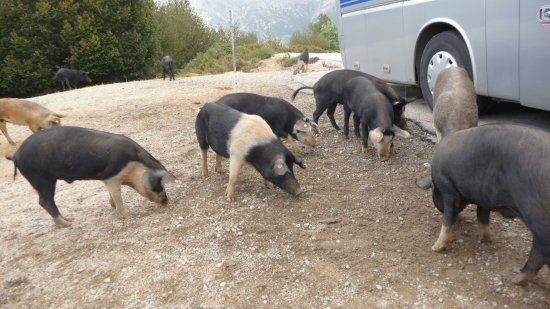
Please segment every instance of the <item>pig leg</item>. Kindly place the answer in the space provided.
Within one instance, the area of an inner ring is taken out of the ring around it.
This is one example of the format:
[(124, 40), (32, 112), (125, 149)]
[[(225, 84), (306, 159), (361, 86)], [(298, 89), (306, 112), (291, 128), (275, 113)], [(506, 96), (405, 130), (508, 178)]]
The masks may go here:
[(332, 103), (327, 109), (327, 115), (332, 125), (336, 130), (340, 130), (340, 127), (336, 124), (334, 116), (336, 108), (338, 104), (339, 103)]
[[(362, 127), (361, 125), (362, 144), (362, 153), (365, 154), (367, 153), (367, 149), (369, 136), (368, 126), (364, 125)], [(356, 128), (359, 128), (359, 117), (353, 119), (356, 124)], [(357, 119), (357, 121), (354, 120)]]
[(243, 163), (243, 159), (235, 156), (231, 156), (230, 158), (229, 169), (229, 180), (226, 191), (226, 201), (229, 202), (233, 202), (235, 199), (235, 187), (237, 180), (239, 171)]
[(122, 218), (126, 219), (130, 216), (124, 207), (121, 195), (121, 185), (119, 181), (106, 181), (104, 182), (110, 195), (110, 203), (112, 207), (114, 203), (114, 207), (119, 214)]
[(318, 107), (321, 106), (318, 104), (316, 109), (315, 110), (313, 114), (313, 121), (318, 124), (319, 119), (321, 115), (322, 115), (325, 110), (325, 108)]
[(54, 199), (56, 183), (57, 179), (34, 179), (31, 183), (37, 191), (39, 195), (39, 203), (51, 216), (56, 226), (61, 228), (71, 226), (71, 222), (62, 216), (59, 211), (55, 203)]
[(486, 210), (486, 209), (479, 206), (477, 208), (477, 218), (478, 224), (479, 238), (479, 242), (490, 242), (492, 239), (491, 234), (489, 229), (489, 225), (490, 211)]
[(353, 116), (354, 126), (354, 132), (356, 136), (357, 137), (361, 137), (360, 132), (360, 119), (358, 115), (354, 114)]
[(443, 209), (443, 222), (439, 236), (432, 248), (433, 251), (440, 251), (446, 248), (447, 245), (451, 242), (452, 238), (451, 227), (454, 223), (458, 217), (455, 209), (461, 209), (457, 206), (459, 202), (456, 198), (447, 195), (442, 197), (437, 188), (433, 188), (438, 192), (434, 194), (434, 204), (435, 202), (438, 209)]
[(520, 285), (525, 285), (536, 276), (541, 267), (545, 264), (544, 256), (542, 248), (543, 247), (537, 240), (534, 235), (533, 237), (532, 246), (529, 257), (526, 263), (519, 274), (512, 279), (513, 283)]
[(207, 177), (208, 175), (207, 156), (208, 149), (201, 149), (202, 165), (202, 175), (203, 177)]
[(224, 173), (221, 162), (222, 162), (223, 157), (220, 155), (216, 154), (216, 163), (215, 170), (219, 175), (223, 175)]
[(349, 134), (349, 119), (351, 115), (352, 112), (350, 108), (346, 106), (344, 106), (344, 128), (343, 132), (346, 139), (348, 138)]
[(15, 145), (16, 143), (12, 140), (8, 134), (7, 129), (6, 122), (2, 120), (0, 120), (0, 129), (6, 138), (10, 145)]
[[(66, 85), (69, 90), (72, 90), (71, 86), (68, 80), (66, 79), (63, 80), (63, 81)], [(63, 89), (65, 90), (65, 86)]]

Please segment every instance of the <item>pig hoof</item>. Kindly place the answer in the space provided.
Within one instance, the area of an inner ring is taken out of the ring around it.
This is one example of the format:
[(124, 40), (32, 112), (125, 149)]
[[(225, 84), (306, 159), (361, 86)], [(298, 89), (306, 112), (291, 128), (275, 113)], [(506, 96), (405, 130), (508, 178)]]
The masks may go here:
[(56, 227), (60, 228), (64, 228), (69, 227), (71, 226), (71, 222), (68, 221), (61, 216), (57, 216), (59, 217), (53, 218)]
[(446, 247), (446, 245), (444, 244), (442, 244), (438, 242), (438, 243), (435, 244), (431, 247), (432, 251), (439, 252), (445, 249)]
[(492, 240), (492, 236), (490, 232), (481, 232), (479, 236), (479, 241), (480, 243), (484, 243), (491, 242)]
[(521, 285), (524, 286), (530, 281), (531, 278), (532, 277), (527, 274), (523, 273), (518, 273), (512, 280), (512, 282), (517, 285)]
[(125, 211), (117, 210), (117, 213), (124, 219), (128, 219), (129, 217), (129, 216), (128, 212), (124, 210)]
[(270, 189), (274, 189), (274, 185), (270, 182), (268, 181), (264, 181), (264, 184), (266, 188)]

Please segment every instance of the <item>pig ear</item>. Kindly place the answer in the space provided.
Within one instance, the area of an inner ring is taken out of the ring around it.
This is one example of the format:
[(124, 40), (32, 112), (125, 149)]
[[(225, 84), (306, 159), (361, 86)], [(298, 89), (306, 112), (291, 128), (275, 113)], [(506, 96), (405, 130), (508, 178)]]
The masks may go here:
[(275, 164), (273, 168), (275, 174), (280, 176), (284, 175), (290, 171), (284, 160), (276, 160)]
[(370, 131), (369, 133), (369, 137), (373, 143), (379, 143), (382, 141), (383, 137), (384, 136), (380, 127)]
[(165, 170), (166, 171), (162, 171), (160, 176), (161, 176), (163, 184), (171, 182), (176, 182), (176, 179), (174, 175), (173, 175), (169, 172)]
[(411, 137), (410, 133), (404, 130), (403, 130), (394, 124), (392, 128), (392, 130), (395, 134), (397, 136), (403, 138), (409, 138)]
[(320, 134), (321, 133), (320, 130), (319, 126), (313, 121), (310, 119), (306, 117), (305, 119), (304, 117), (304, 120), (305, 122), (310, 124), (311, 125), (313, 130), (316, 134)]

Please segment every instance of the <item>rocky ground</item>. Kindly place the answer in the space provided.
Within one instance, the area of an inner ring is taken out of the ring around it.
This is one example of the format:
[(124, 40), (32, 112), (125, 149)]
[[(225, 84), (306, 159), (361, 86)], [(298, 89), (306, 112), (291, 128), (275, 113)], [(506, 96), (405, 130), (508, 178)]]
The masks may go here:
[[(33, 98), (50, 109), (67, 115), (62, 124), (88, 127), (126, 135), (139, 143), (163, 163), (180, 181), (167, 186), (170, 203), (164, 207), (149, 202), (127, 187), (122, 196), (131, 217), (123, 220), (110, 208), (107, 190), (100, 181), (58, 182), (56, 200), (62, 214), (74, 219), (72, 228), (56, 229), (48, 214), (38, 204), (37, 194), (20, 174), (13, 181), (13, 166), (10, 161), (0, 160), (0, 197), (2, 213), (0, 220), (0, 308), (274, 308), (550, 308), (550, 278), (547, 266), (542, 269), (534, 283), (522, 288), (512, 284), (511, 277), (526, 262), (532, 236), (521, 221), (504, 219), (495, 213), (490, 221), (495, 240), (488, 244), (478, 244), (474, 207), (467, 208), (455, 228), (455, 240), (448, 250), (439, 254), (430, 250), (440, 230), (441, 216), (432, 204), (430, 191), (422, 191), (413, 184), (416, 177), (427, 174), (434, 146), (428, 135), (410, 122), (411, 139), (395, 139), (396, 154), (387, 162), (378, 162), (372, 147), (367, 155), (361, 153), (359, 138), (346, 139), (331, 127), (325, 115), (320, 118), (320, 146), (313, 150), (303, 148), (301, 156), (308, 168), (294, 170), (305, 192), (300, 197), (293, 197), (278, 189), (265, 189), (258, 173), (249, 167), (242, 169), (236, 192), (237, 202), (227, 204), (223, 198), (228, 176), (213, 175), (203, 179), (200, 172), (200, 154), (194, 131), (195, 116), (201, 105), (228, 93), (244, 91), (290, 99), (292, 79), (290, 68), (281, 68), (273, 62), (266, 62), (258, 72), (179, 78), (174, 82), (154, 80), (95, 86)], [(314, 102), (312, 95), (300, 94), (294, 104), (307, 115), (313, 114)], [(31, 134), (27, 128), (7, 124), (12, 138), (19, 143)], [(4, 156), (17, 150), (0, 137), (0, 154)], [(311, 66), (311, 70), (326, 70), (321, 64)], [(335, 119), (342, 124), (342, 114), (339, 108)], [(210, 169), (214, 167), (214, 155), (210, 155)]]

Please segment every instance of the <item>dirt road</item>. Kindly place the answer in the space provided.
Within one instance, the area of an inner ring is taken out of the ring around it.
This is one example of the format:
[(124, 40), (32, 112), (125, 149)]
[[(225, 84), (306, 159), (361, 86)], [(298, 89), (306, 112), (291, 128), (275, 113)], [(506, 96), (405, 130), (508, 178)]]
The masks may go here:
[[(200, 155), (194, 131), (195, 116), (202, 104), (228, 93), (246, 91), (290, 99), (291, 70), (265, 64), (273, 71), (179, 78), (174, 82), (156, 80), (97, 86), (33, 98), (53, 110), (68, 115), (62, 124), (83, 126), (123, 134), (135, 140), (162, 162), (181, 182), (167, 186), (170, 204), (165, 207), (150, 203), (129, 188), (123, 190), (123, 199), (131, 218), (123, 220), (110, 208), (108, 192), (99, 181), (58, 182), (56, 200), (62, 214), (74, 219), (72, 227), (57, 230), (48, 214), (38, 204), (37, 195), (21, 175), (13, 181), (13, 165), (8, 160), (0, 160), (0, 197), (2, 213), (0, 220), (0, 308), (15, 308), (357, 308), (550, 308), (550, 278), (547, 266), (539, 273), (536, 283), (523, 288), (512, 284), (513, 271), (525, 263), (530, 247), (531, 235), (521, 221), (492, 216), (491, 225), (495, 240), (488, 244), (478, 244), (474, 207), (467, 208), (455, 229), (456, 239), (447, 251), (436, 254), (429, 249), (439, 234), (441, 216), (433, 206), (430, 192), (418, 189), (413, 182), (417, 176), (426, 174), (434, 146), (414, 124), (409, 123), (412, 138), (395, 140), (397, 152), (387, 163), (378, 162), (372, 147), (367, 155), (361, 154), (359, 138), (346, 139), (331, 127), (325, 115), (320, 118), (320, 147), (313, 150), (303, 149), (301, 156), (308, 168), (294, 170), (305, 193), (296, 198), (281, 191), (265, 189), (259, 174), (249, 167), (242, 170), (236, 192), (237, 203), (226, 203), (223, 198), (228, 176), (212, 175), (205, 179), (200, 176)], [(314, 103), (312, 95), (299, 94), (295, 103), (307, 116), (312, 114)], [(7, 125), (12, 137), (18, 144), (31, 133), (27, 128)], [(1, 156), (15, 151), (0, 135)], [(339, 108), (335, 119), (342, 124), (342, 114)], [(208, 162), (213, 169), (214, 155)]]

